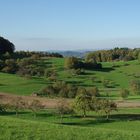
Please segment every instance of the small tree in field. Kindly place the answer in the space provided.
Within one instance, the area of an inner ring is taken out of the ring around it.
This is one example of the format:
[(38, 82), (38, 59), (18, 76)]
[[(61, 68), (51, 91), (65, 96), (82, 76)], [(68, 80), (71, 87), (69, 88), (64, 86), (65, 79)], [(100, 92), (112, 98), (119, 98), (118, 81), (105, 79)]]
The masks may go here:
[(98, 101), (98, 106), (99, 104), (98, 110), (106, 114), (106, 119), (108, 120), (109, 119), (109, 115), (110, 115), (112, 111), (117, 111), (117, 107), (116, 103), (113, 102), (106, 99), (102, 99)]
[(91, 103), (91, 96), (90, 96), (86, 94), (80, 94), (76, 96), (74, 103), (75, 109), (78, 111), (82, 111), (83, 113), (83, 117), (86, 117), (86, 112), (89, 111), (91, 106), (90, 107)]
[(14, 98), (10, 104), (8, 106), (13, 109), (15, 110), (16, 114), (17, 117), (18, 115), (19, 110), (26, 108), (25, 107), (25, 101), (24, 103), (21, 97), (16, 97), (18, 98)]
[(65, 60), (64, 68), (65, 67), (67, 69), (75, 69), (79, 68), (79, 62), (78, 58), (74, 57), (67, 57)]
[(133, 80), (130, 82), (130, 86), (133, 93), (137, 95), (140, 95), (140, 81), (138, 80)]
[(63, 116), (66, 114), (70, 114), (74, 113), (74, 111), (71, 107), (69, 103), (64, 99), (62, 99), (58, 102), (57, 107), (58, 114), (61, 116), (61, 124), (63, 120)]
[(37, 112), (38, 111), (42, 108), (43, 108), (43, 107), (40, 101), (38, 100), (34, 100), (28, 105), (28, 109), (30, 109), (33, 113), (35, 119)]
[(125, 89), (121, 89), (120, 94), (123, 99), (124, 99), (128, 98), (129, 94), (129, 90)]

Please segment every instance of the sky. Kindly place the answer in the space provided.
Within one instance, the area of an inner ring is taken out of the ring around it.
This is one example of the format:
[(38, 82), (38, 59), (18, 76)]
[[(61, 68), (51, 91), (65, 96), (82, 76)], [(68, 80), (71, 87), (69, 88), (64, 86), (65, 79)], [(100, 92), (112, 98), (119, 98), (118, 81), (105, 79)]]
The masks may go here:
[(140, 0), (0, 0), (0, 35), (8, 39), (15, 44), (17, 50), (31, 50), (36, 51), (59, 50), (77, 50), (88, 49), (90, 50), (111, 48), (118, 47), (123, 47), (140, 48)]

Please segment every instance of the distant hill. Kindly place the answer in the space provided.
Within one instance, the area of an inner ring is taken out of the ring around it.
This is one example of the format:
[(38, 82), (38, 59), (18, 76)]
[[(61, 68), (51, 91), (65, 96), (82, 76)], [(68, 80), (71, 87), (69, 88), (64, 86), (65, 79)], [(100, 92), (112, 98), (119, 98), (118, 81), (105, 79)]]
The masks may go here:
[(72, 56), (80, 58), (83, 58), (87, 53), (95, 51), (93, 50), (79, 50), (73, 51), (67, 50), (65, 51), (48, 51), (51, 52), (57, 52), (65, 57), (69, 57)]

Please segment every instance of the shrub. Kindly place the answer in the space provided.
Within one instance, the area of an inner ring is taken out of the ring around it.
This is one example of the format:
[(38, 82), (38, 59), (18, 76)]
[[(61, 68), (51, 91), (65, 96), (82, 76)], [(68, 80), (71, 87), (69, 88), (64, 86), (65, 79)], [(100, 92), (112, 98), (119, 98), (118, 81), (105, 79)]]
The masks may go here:
[(67, 87), (63, 88), (59, 91), (59, 96), (64, 98), (68, 98), (68, 91)]
[(50, 85), (46, 87), (41, 90), (38, 95), (43, 96), (47, 96), (52, 97), (57, 95), (58, 93), (55, 88), (51, 85)]
[(24, 109), (26, 104), (25, 105), (25, 101), (24, 103), (21, 97), (16, 97), (18, 98), (14, 98), (8, 105), (8, 107), (15, 110), (16, 114), (17, 117), (18, 115), (19, 110)]
[(72, 69), (71, 71), (72, 75), (81, 75), (85, 74), (85, 71), (83, 69), (77, 68), (79, 69)]
[(9, 73), (16, 73), (16, 72), (18, 68), (16, 61), (13, 59), (6, 59), (3, 67), (2, 72)]
[(100, 96), (99, 91), (97, 87), (94, 87), (88, 90), (88, 91), (91, 96), (99, 97)]
[(43, 108), (43, 107), (40, 101), (38, 100), (34, 100), (28, 105), (28, 109), (29, 109), (33, 112), (34, 116), (35, 117), (36, 117), (37, 111), (38, 111)]
[(77, 111), (81, 111), (83, 115), (83, 117), (86, 117), (86, 112), (90, 110), (91, 108), (91, 96), (90, 96), (85, 93), (80, 93), (80, 94), (76, 96), (74, 103), (75, 110)]
[(107, 100), (108, 99), (102, 99), (98, 101), (98, 111), (102, 112), (106, 114), (106, 119), (108, 120), (109, 119), (109, 115), (110, 115), (112, 111), (117, 111), (117, 104), (115, 102)]
[(6, 112), (6, 105), (0, 104), (0, 112)]
[(78, 59), (79, 58), (73, 57), (67, 57), (65, 60), (64, 68), (65, 67), (67, 69), (75, 69), (79, 68), (80, 63)]
[(120, 94), (123, 99), (126, 99), (127, 98), (129, 94), (129, 90), (125, 89), (121, 89)]
[(73, 108), (72, 108), (68, 102), (64, 99), (62, 99), (57, 103), (57, 107), (56, 108), (58, 113), (61, 117), (61, 124), (63, 120), (63, 116), (66, 114), (73, 114), (74, 112)]
[(130, 83), (130, 85), (131, 89), (134, 94), (139, 95), (140, 93), (140, 81), (138, 80), (132, 80)]

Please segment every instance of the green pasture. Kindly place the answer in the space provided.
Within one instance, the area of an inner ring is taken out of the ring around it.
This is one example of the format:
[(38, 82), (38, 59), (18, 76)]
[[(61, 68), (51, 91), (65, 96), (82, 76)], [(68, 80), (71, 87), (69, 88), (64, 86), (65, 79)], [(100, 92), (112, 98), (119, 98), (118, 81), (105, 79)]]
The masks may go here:
[(38, 117), (34, 118), (32, 113), (28, 111), (26, 113), (25, 111), (21, 112), (20, 113), (18, 117), (16, 117), (15, 112), (10, 112), (6, 114), (1, 114), (0, 117), (0, 139), (3, 140), (47, 140), (45, 139), (54, 140), (59, 140), (63, 139), (68, 140), (86, 140), (84, 139), (93, 140), (99, 140), (103, 139), (108, 140), (139, 140), (140, 138), (140, 132), (139, 134), (140, 126), (140, 118), (139, 113), (140, 110), (135, 108), (136, 109), (127, 108), (129, 109), (119, 109), (119, 111), (112, 114), (109, 121), (107, 121), (104, 119), (95, 119), (98, 115), (94, 113), (90, 112), (87, 118), (82, 118), (79, 116), (73, 116), (65, 115), (63, 119), (63, 121), (61, 121), (60, 116), (54, 112), (50, 110), (42, 111), (38, 112), (37, 116)]
[[(102, 63), (104, 69), (100, 70), (85, 70), (85, 74), (83, 75), (72, 75), (69, 71), (64, 69), (64, 58), (46, 58), (39, 61), (38, 64), (39, 65), (43, 67), (46, 67), (46, 69), (50, 69), (54, 68), (57, 73), (57, 80), (60, 80), (68, 82), (68, 83), (89, 88), (96, 86), (98, 87), (100, 91), (103, 96), (109, 95), (109, 97), (116, 98), (120, 97), (119, 92), (121, 88), (124, 88), (131, 89), (130, 88), (129, 84), (131, 80), (139, 80), (140, 78), (140, 64), (135, 60), (136, 61), (122, 62), (108, 62)], [(2, 73), (0, 73), (0, 92), (5, 92), (14, 94), (25, 95), (30, 95), (34, 92), (36, 92), (52, 82), (48, 80), (43, 77), (39, 78), (37, 77), (29, 78), (21, 77), (17, 75)], [(112, 84), (111, 87), (107, 88), (103, 86), (102, 81), (103, 79), (111, 81)], [(131, 95), (128, 99), (139, 99), (139, 97), (138, 96), (134, 96), (130, 89)], [(94, 81), (90, 80), (94, 78)]]

